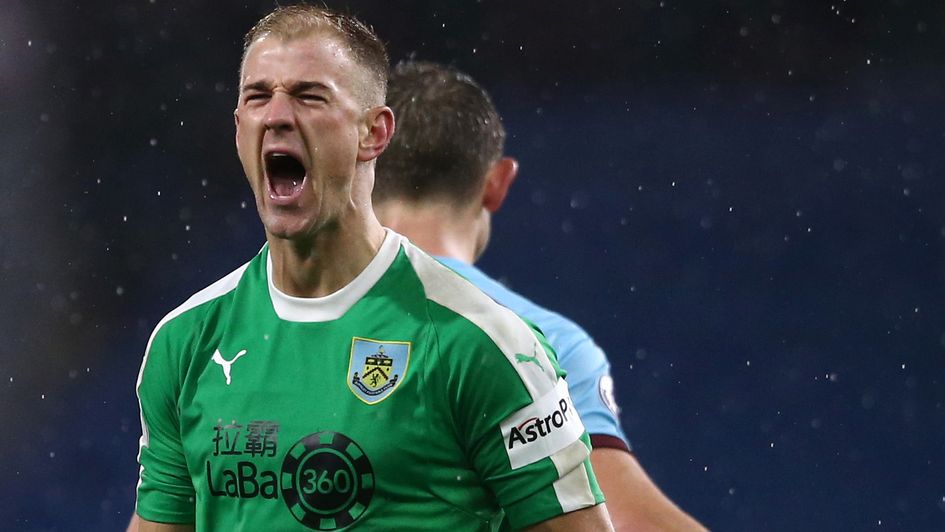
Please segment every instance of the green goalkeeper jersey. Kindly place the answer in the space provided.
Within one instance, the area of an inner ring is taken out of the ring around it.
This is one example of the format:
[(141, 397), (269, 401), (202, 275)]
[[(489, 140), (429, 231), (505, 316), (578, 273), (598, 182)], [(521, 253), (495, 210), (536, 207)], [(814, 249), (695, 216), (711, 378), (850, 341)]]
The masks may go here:
[(137, 383), (142, 426), (136, 512), (147, 521), (196, 524), (197, 530), (490, 530), (519, 528), (604, 501), (588, 463), (590, 445), (554, 355), (542, 336), (516, 316), (395, 233), (389, 230), (379, 253), (357, 278), (338, 292), (322, 298), (294, 298), (281, 292), (272, 284), (268, 245), (246, 265), (195, 295), (163, 319), (151, 335)]

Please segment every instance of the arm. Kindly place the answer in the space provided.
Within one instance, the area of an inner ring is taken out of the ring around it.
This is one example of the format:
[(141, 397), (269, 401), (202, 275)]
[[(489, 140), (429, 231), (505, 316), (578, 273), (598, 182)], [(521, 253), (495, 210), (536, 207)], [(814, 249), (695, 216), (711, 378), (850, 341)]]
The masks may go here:
[(630, 451), (629, 443), (620, 426), (619, 411), (614, 395), (613, 380), (610, 376), (610, 366), (604, 353), (583, 330), (571, 322), (550, 323), (561, 348), (561, 365), (567, 371), (574, 401), (594, 445), (591, 455), (591, 460), (599, 485), (605, 496), (612, 521), (617, 531), (677, 531), (681, 532), (704, 531), (704, 527), (676, 506), (650, 479)]
[[(178, 353), (183, 352), (180, 327), (175, 331), (162, 320), (149, 340), (136, 385), (141, 415), (142, 431), (139, 441), (139, 479), (136, 489), (135, 514), (129, 525), (129, 531), (138, 523), (141, 530), (154, 530), (143, 525), (148, 518), (155, 523), (189, 523), (193, 530), (195, 507), (195, 492), (184, 454), (177, 403), (179, 395), (181, 373)], [(162, 527), (178, 525), (155, 525), (167, 530), (178, 530), (174, 528), (167, 529)], [(188, 335), (191, 327), (183, 327)]]
[(614, 530), (609, 519), (605, 505), (602, 504), (558, 516), (524, 529), (528, 532), (606, 532)]
[(675, 505), (650, 479), (633, 455), (623, 450), (611, 448), (600, 448), (592, 450), (591, 459), (599, 484), (607, 499), (607, 505), (616, 531), (632, 531), (636, 532), (665, 531), (693, 532), (707, 529)]
[[(589, 458), (591, 446), (552, 351), (539, 332), (534, 331), (507, 309), (490, 304), (492, 324), (486, 321), (480, 331), (489, 330), (498, 341), (482, 333), (458, 335), (444, 328), (438, 332), (439, 350), (450, 354), (447, 363), (435, 366), (447, 371), (444, 402), (449, 404), (456, 434), (485, 488), (493, 494), (497, 503), (505, 512), (505, 527), (521, 530), (546, 521), (556, 524), (559, 517), (602, 504), (604, 500), (593, 474)], [(431, 314), (438, 320), (437, 308), (431, 306)], [(581, 516), (599, 515), (592, 511)]]

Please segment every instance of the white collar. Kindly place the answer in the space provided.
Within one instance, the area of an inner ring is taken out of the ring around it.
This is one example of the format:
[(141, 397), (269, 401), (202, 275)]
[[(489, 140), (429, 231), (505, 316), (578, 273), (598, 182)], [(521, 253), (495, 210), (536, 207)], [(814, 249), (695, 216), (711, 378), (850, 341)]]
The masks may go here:
[(272, 280), (272, 263), (270, 251), (267, 246), (266, 255), (267, 281), (271, 300), (276, 314), (283, 320), (295, 322), (322, 322), (338, 319), (343, 315), (373, 287), (395, 260), (399, 251), (402, 236), (386, 228), (386, 235), (376, 255), (360, 274), (348, 284), (335, 292), (324, 297), (306, 298), (287, 295), (276, 288)]

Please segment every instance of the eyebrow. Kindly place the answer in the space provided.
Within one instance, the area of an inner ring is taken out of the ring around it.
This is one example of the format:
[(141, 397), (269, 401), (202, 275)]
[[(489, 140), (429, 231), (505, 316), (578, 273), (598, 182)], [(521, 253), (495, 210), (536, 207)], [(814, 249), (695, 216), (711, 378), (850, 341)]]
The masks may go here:
[[(331, 88), (327, 85), (323, 83), (315, 81), (298, 81), (290, 84), (288, 89), (291, 94), (296, 94), (313, 89), (331, 92)], [(263, 80), (245, 84), (241, 88), (241, 92), (254, 91), (270, 91), (272, 86), (271, 82)]]

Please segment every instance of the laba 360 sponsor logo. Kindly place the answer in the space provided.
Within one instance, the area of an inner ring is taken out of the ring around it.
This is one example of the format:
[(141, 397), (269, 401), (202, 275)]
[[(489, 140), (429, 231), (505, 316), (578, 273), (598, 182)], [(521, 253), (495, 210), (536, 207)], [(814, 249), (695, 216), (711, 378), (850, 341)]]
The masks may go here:
[(500, 424), (510, 462), (512, 469), (520, 468), (552, 455), (578, 440), (585, 430), (575, 410), (569, 394), (566, 382), (562, 378), (555, 387), (526, 407), (513, 414)]

